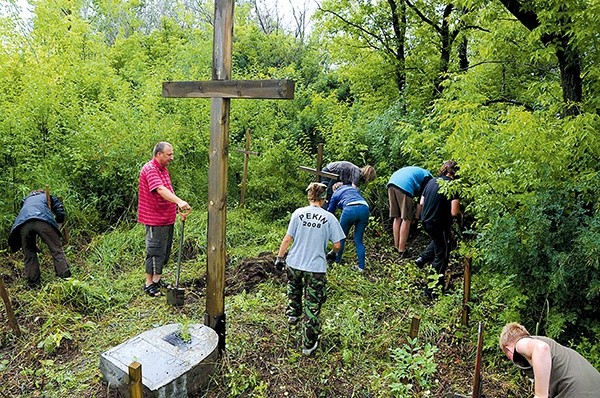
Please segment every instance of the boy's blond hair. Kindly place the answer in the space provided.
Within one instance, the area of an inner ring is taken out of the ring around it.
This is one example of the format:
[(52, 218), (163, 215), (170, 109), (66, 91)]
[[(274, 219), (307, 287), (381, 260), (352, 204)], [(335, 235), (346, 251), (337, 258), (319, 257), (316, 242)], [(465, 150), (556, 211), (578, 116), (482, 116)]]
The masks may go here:
[(324, 201), (326, 199), (327, 187), (325, 184), (315, 182), (311, 182), (306, 189), (307, 195), (307, 199), (312, 202)]
[(508, 344), (513, 343), (523, 337), (528, 337), (531, 335), (524, 326), (520, 324), (515, 322), (507, 323), (503, 328), (499, 338), (499, 344), (502, 351)]

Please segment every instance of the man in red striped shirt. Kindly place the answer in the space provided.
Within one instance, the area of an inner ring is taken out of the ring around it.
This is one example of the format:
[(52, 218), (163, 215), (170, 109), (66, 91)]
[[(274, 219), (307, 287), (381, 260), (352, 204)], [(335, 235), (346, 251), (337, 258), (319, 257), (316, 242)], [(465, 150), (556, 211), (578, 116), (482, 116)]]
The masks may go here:
[(175, 195), (171, 182), (169, 172), (166, 167), (173, 159), (173, 146), (166, 142), (160, 142), (155, 145), (153, 152), (153, 158), (142, 167), (139, 177), (138, 212), (138, 222), (145, 225), (146, 237), (145, 241), (146, 247), (145, 267), (146, 273), (144, 292), (153, 297), (160, 296), (160, 287), (165, 284), (161, 279), (163, 266), (169, 261), (173, 237), (173, 232), (178, 208), (182, 210), (190, 210), (189, 204)]

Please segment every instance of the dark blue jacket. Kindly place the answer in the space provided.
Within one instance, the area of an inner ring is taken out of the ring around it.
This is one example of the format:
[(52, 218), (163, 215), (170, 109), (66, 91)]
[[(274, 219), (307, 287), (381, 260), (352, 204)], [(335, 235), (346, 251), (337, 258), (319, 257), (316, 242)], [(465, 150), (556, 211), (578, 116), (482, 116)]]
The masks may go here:
[(46, 222), (56, 229), (60, 235), (60, 232), (58, 223), (62, 223), (65, 217), (65, 213), (63, 205), (55, 196), (50, 195), (51, 203), (51, 209), (48, 207), (45, 192), (43, 191), (34, 191), (22, 200), (22, 207), (13, 225), (9, 236), (8, 243), (12, 251), (17, 252), (21, 247), (20, 229), (24, 223), (33, 220), (38, 220)]
[(338, 208), (343, 210), (346, 205), (351, 204), (355, 204), (360, 203), (368, 206), (367, 202), (362, 196), (357, 188), (351, 185), (341, 185), (333, 194), (329, 203), (327, 210), (332, 213)]

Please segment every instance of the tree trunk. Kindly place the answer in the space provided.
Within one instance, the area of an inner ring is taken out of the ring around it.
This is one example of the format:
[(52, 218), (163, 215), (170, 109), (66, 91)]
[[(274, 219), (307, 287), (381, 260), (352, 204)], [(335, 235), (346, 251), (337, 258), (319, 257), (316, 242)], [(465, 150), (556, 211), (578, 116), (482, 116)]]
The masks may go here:
[(406, 19), (406, 6), (402, 0), (398, 3), (394, 0), (388, 0), (388, 3), (391, 9), (392, 23), (395, 36), (396, 49), (395, 52), (395, 65), (394, 67), (396, 83), (400, 97), (402, 96), (405, 88), (406, 82), (405, 57), (405, 37), (407, 20)]
[(442, 24), (439, 31), (441, 43), (440, 60), (438, 73), (434, 83), (434, 91), (433, 95), (435, 99), (440, 96), (443, 90), (443, 86), (442, 84), (446, 79), (450, 61), (452, 46), (455, 36), (455, 34), (451, 34), (449, 24), (449, 18), (454, 8), (452, 4), (447, 4), (442, 17)]
[[(554, 44), (561, 75), (561, 85), (563, 93), (563, 100), (565, 104), (564, 114), (568, 116), (578, 115), (580, 112), (579, 105), (582, 100), (581, 60), (579, 52), (575, 46), (571, 44), (564, 28), (565, 25), (570, 22), (570, 16), (565, 14), (562, 18), (557, 18), (557, 28), (555, 32), (549, 32), (542, 35), (541, 39), (544, 44)], [(515, 0), (500, 0), (507, 10), (513, 15), (528, 29), (533, 30), (541, 25), (536, 13), (532, 11), (524, 11), (522, 2)]]

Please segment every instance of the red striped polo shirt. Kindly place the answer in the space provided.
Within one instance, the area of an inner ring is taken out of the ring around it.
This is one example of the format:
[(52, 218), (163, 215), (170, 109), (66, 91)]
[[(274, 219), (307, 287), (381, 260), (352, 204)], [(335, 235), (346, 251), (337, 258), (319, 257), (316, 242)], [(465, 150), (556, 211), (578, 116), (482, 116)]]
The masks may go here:
[(172, 192), (174, 192), (172, 186), (168, 169), (160, 164), (154, 157), (142, 167), (139, 177), (138, 208), (138, 222), (150, 226), (165, 226), (174, 224), (176, 219), (177, 205), (161, 197), (156, 189), (160, 186), (164, 186)]

